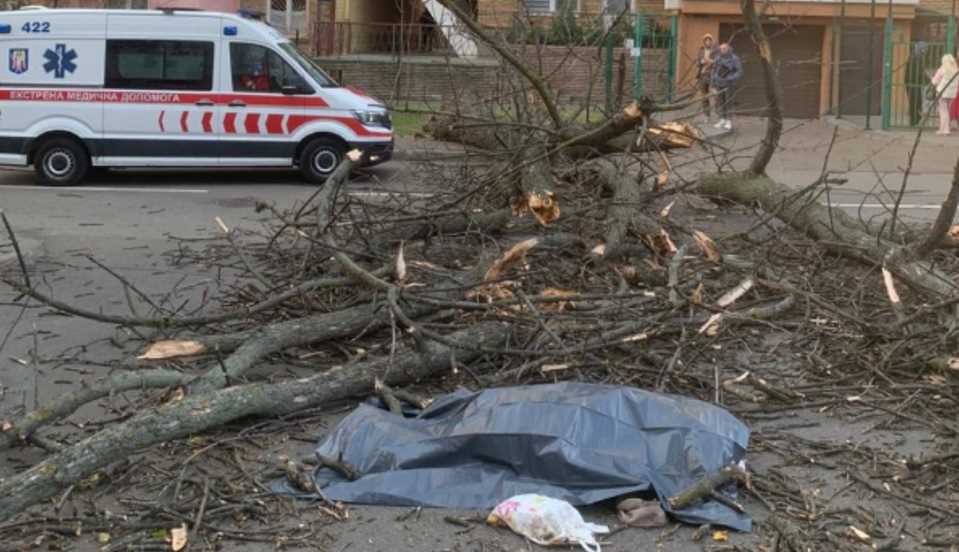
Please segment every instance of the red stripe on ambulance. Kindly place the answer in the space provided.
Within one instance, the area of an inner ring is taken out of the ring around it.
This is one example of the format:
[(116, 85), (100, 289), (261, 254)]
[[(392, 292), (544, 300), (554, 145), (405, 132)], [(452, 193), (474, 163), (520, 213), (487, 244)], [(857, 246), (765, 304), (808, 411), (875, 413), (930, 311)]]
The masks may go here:
[(267, 133), (272, 134), (284, 134), (283, 125), (283, 119), (284, 115), (280, 114), (269, 114), (266, 119), (266, 127)]
[(255, 113), (251, 114), (246, 114), (244, 126), (247, 134), (259, 134), (259, 119), (260, 115)]
[(208, 94), (164, 92), (139, 92), (93, 89), (8, 89), (0, 91), (0, 100), (35, 102), (60, 102), (148, 104), (176, 104), (193, 105), (200, 101), (213, 101), (217, 104), (225, 105), (234, 101), (240, 101), (251, 106), (269, 106), (302, 108), (329, 107), (322, 98), (314, 96), (283, 96), (271, 94), (242, 94), (238, 93)]
[(158, 116), (158, 121), (161, 132), (165, 132), (164, 120), (165, 112), (166, 111), (161, 111), (159, 117)]
[(237, 113), (227, 113), (224, 118), (224, 129), (226, 133), (232, 134), (236, 134), (236, 128), (235, 124), (236, 118)]
[(203, 114), (202, 121), (203, 131), (206, 133), (212, 133), (213, 131), (212, 126), (212, 122), (213, 112), (206, 112)]
[(189, 113), (185, 111), (181, 113), (180, 122), (180, 128), (183, 133), (189, 133), (188, 126), (188, 119)]

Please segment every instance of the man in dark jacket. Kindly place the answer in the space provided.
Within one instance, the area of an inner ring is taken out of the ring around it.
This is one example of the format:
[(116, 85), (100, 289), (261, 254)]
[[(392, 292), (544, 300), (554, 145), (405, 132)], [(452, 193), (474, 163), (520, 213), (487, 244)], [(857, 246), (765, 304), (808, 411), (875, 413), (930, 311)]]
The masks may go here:
[(702, 37), (702, 46), (699, 48), (697, 56), (697, 91), (702, 94), (702, 105), (707, 121), (711, 118), (711, 101), (709, 95), (713, 58), (718, 55), (716, 47), (712, 35), (707, 33)]
[(711, 89), (718, 104), (718, 111), (720, 115), (720, 120), (714, 127), (727, 130), (732, 130), (732, 124), (730, 118), (733, 107), (733, 99), (735, 92), (735, 86), (743, 75), (743, 69), (741, 61), (727, 42), (720, 45), (718, 54), (713, 61), (711, 81)]

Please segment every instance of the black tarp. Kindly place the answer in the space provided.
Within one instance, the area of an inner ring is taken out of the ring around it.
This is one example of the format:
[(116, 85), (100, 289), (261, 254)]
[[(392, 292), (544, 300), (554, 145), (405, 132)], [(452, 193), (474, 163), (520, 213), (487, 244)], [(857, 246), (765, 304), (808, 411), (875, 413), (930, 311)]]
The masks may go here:
[[(441, 398), (414, 418), (402, 418), (369, 404), (362, 404), (321, 441), (316, 451), (324, 456), (343, 459), (363, 476), (354, 482), (343, 480), (327, 468), (316, 471), (316, 482), (328, 498), (344, 502), (382, 505), (487, 509), (514, 495), (534, 493), (568, 501), (574, 505), (585, 505), (628, 494), (654, 491), (664, 509), (678, 519), (692, 524), (712, 523), (744, 531), (752, 529), (749, 517), (713, 500), (674, 513), (665, 500), (707, 474), (744, 459), (750, 431), (726, 410), (697, 400), (619, 386), (565, 383), (454, 393)], [(734, 485), (722, 492), (735, 493)]]

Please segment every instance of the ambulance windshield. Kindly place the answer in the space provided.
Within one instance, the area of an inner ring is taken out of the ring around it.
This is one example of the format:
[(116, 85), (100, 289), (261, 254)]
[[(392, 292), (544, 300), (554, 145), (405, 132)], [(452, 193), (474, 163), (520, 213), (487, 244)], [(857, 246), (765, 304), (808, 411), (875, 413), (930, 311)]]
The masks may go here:
[(318, 85), (325, 88), (340, 86), (316, 64), (308, 57), (304, 55), (290, 42), (279, 43), (279, 47), (293, 59), (302, 68), (313, 78)]

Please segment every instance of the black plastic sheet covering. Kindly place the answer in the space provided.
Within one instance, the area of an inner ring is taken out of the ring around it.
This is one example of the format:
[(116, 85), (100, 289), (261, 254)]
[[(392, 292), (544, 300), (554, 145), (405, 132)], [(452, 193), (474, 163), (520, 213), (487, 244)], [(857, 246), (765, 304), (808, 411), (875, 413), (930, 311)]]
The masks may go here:
[[(381, 505), (487, 509), (517, 494), (536, 493), (584, 506), (631, 493), (655, 492), (663, 508), (682, 522), (716, 524), (747, 532), (752, 528), (750, 518), (716, 501), (708, 501), (675, 513), (665, 500), (708, 474), (744, 459), (750, 431), (726, 410), (697, 400), (618, 386), (563, 383), (559, 384), (492, 389), (476, 392), (459, 391), (443, 397), (414, 418), (404, 418), (367, 404), (362, 404), (321, 441), (316, 451), (324, 456), (343, 459), (363, 476), (354, 482), (346, 481), (327, 468), (315, 472), (316, 482), (328, 498), (343, 502)], [(735, 493), (734, 484), (722, 492)]]

